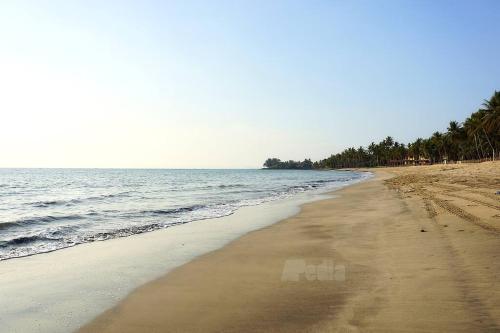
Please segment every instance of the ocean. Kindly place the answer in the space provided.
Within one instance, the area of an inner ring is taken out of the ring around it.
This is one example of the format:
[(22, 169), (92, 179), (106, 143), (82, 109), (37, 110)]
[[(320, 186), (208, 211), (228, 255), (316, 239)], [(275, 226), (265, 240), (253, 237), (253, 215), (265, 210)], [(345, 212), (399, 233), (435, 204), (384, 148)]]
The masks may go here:
[(0, 260), (39, 254), (90, 242), (101, 241), (157, 230), (191, 222), (230, 215), (243, 206), (250, 206), (290, 197), (303, 192), (332, 190), (365, 179), (369, 175), (359, 172), (339, 171), (285, 170), (239, 170), (105, 169), (0, 169)]

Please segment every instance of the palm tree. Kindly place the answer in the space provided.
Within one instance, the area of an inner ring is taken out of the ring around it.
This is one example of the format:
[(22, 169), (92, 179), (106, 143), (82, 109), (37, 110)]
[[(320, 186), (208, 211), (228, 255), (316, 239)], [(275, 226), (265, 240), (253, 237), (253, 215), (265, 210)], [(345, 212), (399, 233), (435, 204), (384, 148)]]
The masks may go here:
[(489, 132), (493, 136), (497, 136), (500, 131), (500, 91), (495, 91), (490, 100), (486, 100), (483, 104), (484, 109), (478, 110), (483, 113), (481, 125), (486, 138), (489, 145), (492, 150), (493, 159), (495, 159), (495, 148), (492, 144), (488, 135)]
[(435, 161), (435, 157), (436, 147), (433, 141), (429, 138), (430, 139), (424, 139), (422, 142), (422, 151), (425, 157), (428, 158), (433, 164)]
[(464, 128), (468, 137), (473, 139), (473, 141), (477, 155), (477, 158), (480, 159), (481, 157), (478, 142), (478, 137), (477, 133), (479, 129), (480, 124), (478, 119), (473, 114), (465, 120), (464, 124)]
[(420, 160), (420, 156), (424, 155), (422, 139), (421, 138), (417, 138), (414, 142), (408, 145), (408, 155), (412, 157), (414, 159), (415, 163)]
[(368, 146), (368, 153), (373, 157), (371, 158), (376, 160), (371, 162), (371, 163), (373, 167), (373, 163), (378, 166), (379, 164), (378, 149), (377, 145), (373, 142)]
[(487, 131), (491, 133), (498, 133), (500, 130), (500, 91), (495, 91), (490, 100), (486, 100), (483, 104), (484, 109), (480, 109), (486, 112), (484, 116), (482, 124)]
[[(461, 151), (461, 147), (463, 136), (463, 131), (460, 125), (457, 121), (450, 121), (449, 125), (447, 129), (447, 134), (446, 132), (447, 140), (450, 145), (450, 158), (454, 160), (463, 159), (463, 152)], [(460, 152), (462, 156), (458, 157)]]
[(430, 139), (433, 144), (434, 144), (435, 148), (434, 156), (435, 160), (437, 160), (442, 161), (445, 156), (447, 155), (446, 144), (444, 136), (440, 132), (436, 131), (437, 132), (434, 132)]

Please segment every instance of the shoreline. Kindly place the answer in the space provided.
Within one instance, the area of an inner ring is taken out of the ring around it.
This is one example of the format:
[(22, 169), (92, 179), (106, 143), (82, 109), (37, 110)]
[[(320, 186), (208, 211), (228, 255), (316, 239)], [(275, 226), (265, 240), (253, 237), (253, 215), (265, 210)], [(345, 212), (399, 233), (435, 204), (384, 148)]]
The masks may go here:
[[(13, 332), (49, 332), (53, 333), (73, 331), (101, 313), (114, 306), (136, 288), (164, 275), (174, 268), (185, 264), (199, 256), (218, 249), (253, 230), (266, 227), (297, 213), (303, 203), (329, 197), (323, 190), (300, 193), (290, 198), (271, 201), (259, 205), (241, 207), (234, 214), (218, 218), (196, 221), (161, 230), (98, 242), (86, 243), (56, 251), (0, 261), (0, 305), (2, 309), (0, 317), (0, 327)], [(350, 185), (342, 183), (341, 187)]]
[[(500, 244), (498, 235), (475, 224), (459, 218), (460, 214), (435, 205), (446, 201), (438, 199), (428, 202), (419, 197), (405, 194), (413, 191), (396, 186), (394, 182), (409, 172), (428, 172), (426, 168), (400, 170), (394, 169), (375, 170), (377, 177), (336, 191), (335, 198), (304, 204), (300, 213), (267, 227), (248, 233), (220, 249), (206, 254), (135, 290), (122, 302), (83, 327), (79, 332), (136, 332), (159, 331), (205, 332), (228, 331), (240, 332), (273, 331), (281, 332), (354, 331), (396, 332), (409, 331), (443, 332), (499, 331), (500, 291), (494, 287), (500, 268), (496, 254)], [(494, 197), (486, 209), (473, 208), (484, 213), (487, 223), (496, 221)], [(480, 201), (468, 196), (471, 203)], [(445, 167), (443, 172), (454, 170)]]
[[(365, 179), (370, 172), (350, 172), (351, 178), (347, 180), (337, 179), (322, 179), (318, 180), (312, 176), (310, 181), (289, 184), (284, 187), (265, 190), (256, 188), (256, 192), (265, 192), (264, 194), (252, 193), (246, 197), (234, 192), (224, 193), (225, 188), (235, 185), (210, 185), (202, 190), (216, 188), (217, 192), (212, 195), (223, 197), (213, 202), (200, 203), (184, 206), (182, 202), (176, 203), (170, 197), (167, 206), (176, 207), (171, 209), (165, 208), (163, 204), (150, 210), (146, 206), (144, 211), (132, 212), (132, 216), (125, 216), (128, 212), (121, 217), (124, 223), (118, 227), (103, 231), (87, 230), (76, 234), (50, 232), (45, 236), (30, 235), (30, 228), (23, 234), (5, 238), (0, 241), (3, 245), (0, 252), (0, 262), (57, 251), (84, 244), (133, 236), (139, 234), (165, 229), (202, 220), (212, 220), (231, 215), (241, 208), (251, 206), (258, 206), (275, 200), (286, 200), (305, 193), (326, 193)], [(29, 205), (45, 213), (40, 216), (15, 219), (0, 225), (4, 227), (14, 226), (18, 224), (35, 225), (51, 220), (74, 219), (88, 220), (89, 224), (95, 223), (93, 216), (101, 217), (100, 213), (92, 210), (88, 213), (75, 212), (69, 209), (65, 210), (64, 206), (75, 206), (93, 201), (101, 196), (105, 198), (126, 196), (135, 190), (125, 190), (119, 193), (103, 194), (98, 194), (94, 196), (44, 200), (40, 198), (27, 198), (25, 205)], [(142, 221), (139, 216), (134, 214), (153, 215), (154, 219)], [(236, 184), (236, 187), (245, 186), (251, 187), (257, 184)], [(137, 199), (132, 196), (127, 199), (132, 203)], [(129, 221), (136, 222), (139, 225), (125, 223)], [(234, 199), (227, 194), (231, 194), (239, 198)], [(242, 192), (252, 192), (251, 188)], [(121, 202), (125, 206), (129, 203)], [(44, 241), (51, 240), (50, 244)], [(174, 214), (173, 218), (168, 214)], [(200, 200), (204, 198), (194, 198)]]

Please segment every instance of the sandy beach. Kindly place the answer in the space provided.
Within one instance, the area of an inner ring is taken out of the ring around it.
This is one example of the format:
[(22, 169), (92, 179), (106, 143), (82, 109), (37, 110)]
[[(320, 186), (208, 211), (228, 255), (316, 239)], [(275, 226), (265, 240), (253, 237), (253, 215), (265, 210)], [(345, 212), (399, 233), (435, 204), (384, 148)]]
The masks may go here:
[(250, 233), (220, 249), (197, 258), (162, 277), (135, 290), (121, 303), (82, 328), (81, 332), (371, 332), (498, 332), (500, 328), (500, 289), (496, 283), (500, 274), (500, 197), (494, 193), (500, 189), (500, 165), (497, 161), (478, 164), (440, 165), (418, 167), (376, 169), (376, 178), (335, 192), (336, 197), (303, 205), (300, 213), (271, 226)]

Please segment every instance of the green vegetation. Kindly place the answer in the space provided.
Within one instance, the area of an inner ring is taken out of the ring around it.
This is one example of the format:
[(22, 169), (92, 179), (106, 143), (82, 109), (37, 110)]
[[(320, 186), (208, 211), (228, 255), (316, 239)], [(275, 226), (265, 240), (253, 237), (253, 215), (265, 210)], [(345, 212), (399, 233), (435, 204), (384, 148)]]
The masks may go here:
[(407, 145), (395, 141), (390, 136), (378, 143), (372, 142), (368, 147), (350, 148), (319, 161), (315, 162), (309, 167), (311, 161), (297, 162), (293, 161), (283, 162), (275, 158), (269, 159), (264, 163), (264, 167), (272, 169), (312, 169), (359, 167), (369, 167), (408, 164), (422, 164), (481, 159), (498, 159), (500, 155), (500, 92), (495, 91), (492, 97), (484, 102), (481, 109), (473, 113), (462, 123), (451, 121), (445, 133), (437, 132), (433, 133), (431, 137), (425, 139), (419, 138)]
[(313, 167), (313, 162), (309, 159), (305, 159), (303, 162), (290, 160), (288, 161), (281, 161), (280, 159), (276, 158), (270, 158), (265, 161), (264, 166), (265, 167), (269, 169), (301, 169), (305, 170), (314, 168)]

